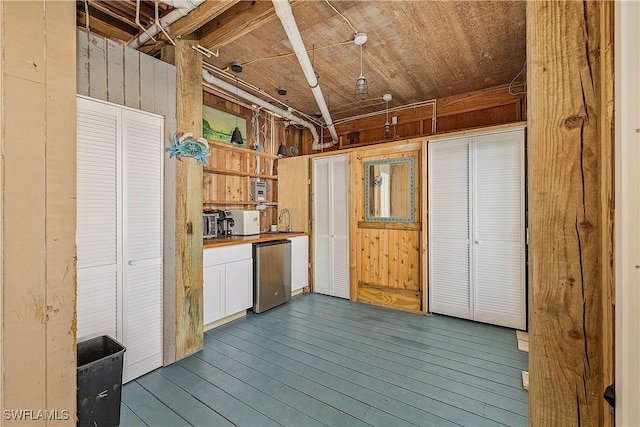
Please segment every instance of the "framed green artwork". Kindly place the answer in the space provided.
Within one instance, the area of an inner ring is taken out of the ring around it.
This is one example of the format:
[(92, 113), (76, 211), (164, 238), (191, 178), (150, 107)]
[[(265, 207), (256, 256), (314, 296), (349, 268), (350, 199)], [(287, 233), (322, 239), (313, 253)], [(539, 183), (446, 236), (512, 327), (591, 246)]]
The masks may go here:
[(246, 123), (246, 119), (203, 104), (203, 138), (217, 142), (230, 143), (232, 134), (236, 126), (236, 123), (242, 135), (243, 141), (242, 147), (246, 147), (247, 128)]

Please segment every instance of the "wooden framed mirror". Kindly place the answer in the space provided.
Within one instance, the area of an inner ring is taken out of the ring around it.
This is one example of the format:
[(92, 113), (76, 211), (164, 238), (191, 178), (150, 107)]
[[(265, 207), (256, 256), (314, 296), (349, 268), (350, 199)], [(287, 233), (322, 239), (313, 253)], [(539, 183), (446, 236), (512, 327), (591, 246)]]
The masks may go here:
[(380, 222), (398, 222), (407, 223), (414, 222), (414, 214), (415, 162), (413, 157), (365, 161), (365, 221)]

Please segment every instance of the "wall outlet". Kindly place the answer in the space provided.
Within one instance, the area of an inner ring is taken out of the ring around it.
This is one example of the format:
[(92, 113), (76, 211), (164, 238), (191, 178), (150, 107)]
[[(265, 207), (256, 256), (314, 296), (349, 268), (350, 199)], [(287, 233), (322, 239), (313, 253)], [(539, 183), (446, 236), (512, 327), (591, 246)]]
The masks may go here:
[(398, 123), (398, 116), (392, 116), (392, 124), (395, 125)]

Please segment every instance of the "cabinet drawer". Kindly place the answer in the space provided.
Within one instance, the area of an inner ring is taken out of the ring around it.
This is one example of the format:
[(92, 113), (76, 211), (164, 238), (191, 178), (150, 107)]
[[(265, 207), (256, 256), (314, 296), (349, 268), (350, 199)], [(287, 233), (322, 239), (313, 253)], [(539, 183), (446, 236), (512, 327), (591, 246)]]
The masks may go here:
[(205, 249), (203, 255), (203, 265), (204, 267), (227, 263), (252, 258), (252, 245), (250, 244), (234, 245), (209, 249)]

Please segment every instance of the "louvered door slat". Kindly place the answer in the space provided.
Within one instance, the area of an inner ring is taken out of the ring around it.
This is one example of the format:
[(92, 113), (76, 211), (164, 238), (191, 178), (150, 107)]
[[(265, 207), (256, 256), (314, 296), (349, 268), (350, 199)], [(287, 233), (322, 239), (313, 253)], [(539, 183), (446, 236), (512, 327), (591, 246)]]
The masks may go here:
[(428, 188), (429, 208), (429, 289), (430, 293), (429, 306), (432, 312), (465, 318), (471, 318), (469, 285), (470, 281), (469, 224), (469, 142), (467, 138), (428, 143), (429, 167)]

